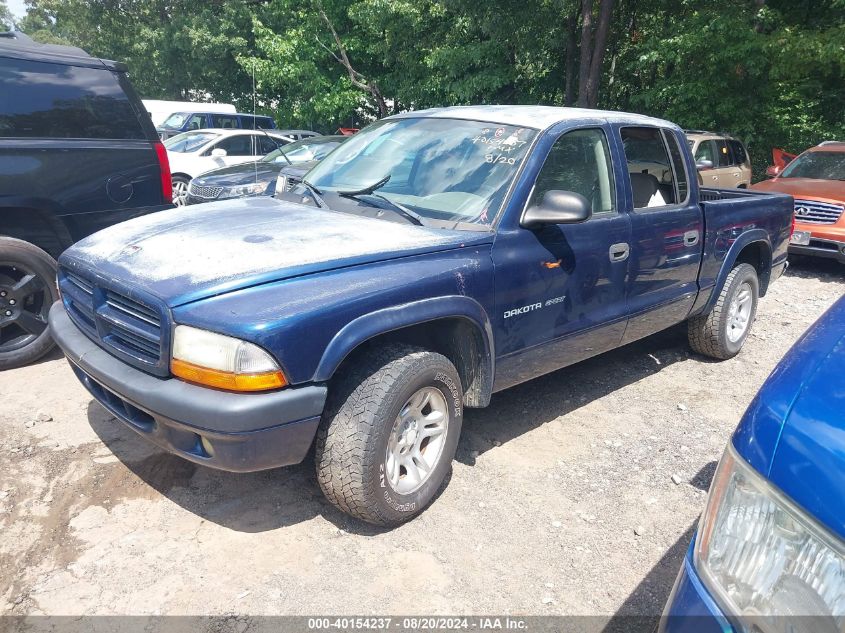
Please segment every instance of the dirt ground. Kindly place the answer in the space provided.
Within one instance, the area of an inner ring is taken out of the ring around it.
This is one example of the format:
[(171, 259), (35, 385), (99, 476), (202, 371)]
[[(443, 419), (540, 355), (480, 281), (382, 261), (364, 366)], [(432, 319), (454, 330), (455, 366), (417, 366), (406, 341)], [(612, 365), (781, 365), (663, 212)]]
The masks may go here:
[(450, 483), (432, 507), (417, 519), (393, 531), (378, 530), (349, 519), (323, 501), (313, 474), (313, 463), (248, 476), (216, 472), (159, 452), (109, 416), (82, 388), (61, 356), (0, 375), (0, 614), (579, 614), (660, 614), (703, 506), (715, 465), (746, 406), (775, 364), (808, 326), (845, 291), (845, 268), (833, 262), (798, 259), (760, 304), (755, 328), (742, 353), (732, 361), (714, 362), (690, 353), (682, 326), (496, 395), (489, 409), (468, 412)]

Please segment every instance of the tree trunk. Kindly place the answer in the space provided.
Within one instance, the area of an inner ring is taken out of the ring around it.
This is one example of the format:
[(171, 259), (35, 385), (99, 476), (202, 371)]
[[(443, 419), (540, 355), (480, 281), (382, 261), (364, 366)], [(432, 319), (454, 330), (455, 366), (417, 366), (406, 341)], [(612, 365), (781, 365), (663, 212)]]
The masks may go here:
[(567, 18), (567, 35), (565, 65), (565, 83), (564, 106), (570, 106), (574, 104), (574, 98), (575, 84), (574, 79), (577, 50), (577, 38), (578, 12), (574, 9)]
[(599, 11), (599, 21), (596, 29), (594, 47), (591, 57), (589, 73), (586, 86), (587, 100), (587, 107), (595, 108), (598, 100), (598, 91), (601, 79), (601, 73), (602, 65), (606, 50), (607, 39), (614, 1), (615, 0), (601, 0)]
[(593, 0), (582, 0), (581, 11), (582, 20), (580, 50), (580, 60), (578, 90), (578, 99), (577, 103), (579, 107), (586, 107), (588, 97), (586, 88), (588, 79), (591, 62), (592, 24), (592, 18)]

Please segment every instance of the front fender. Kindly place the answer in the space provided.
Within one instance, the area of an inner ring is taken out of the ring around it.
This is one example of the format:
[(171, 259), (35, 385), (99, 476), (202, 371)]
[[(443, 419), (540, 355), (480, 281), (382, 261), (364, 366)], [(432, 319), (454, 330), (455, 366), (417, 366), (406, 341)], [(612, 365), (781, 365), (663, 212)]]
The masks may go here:
[(360, 316), (341, 328), (328, 345), (319, 363), (313, 379), (316, 383), (329, 380), (346, 357), (361, 344), (379, 335), (443, 318), (463, 318), (469, 321), (480, 331), (484, 346), (482, 361), (487, 366), (482, 373), (490, 384), (485, 386), (484, 393), (490, 393), (494, 371), (494, 348), (492, 328), (488, 315), (479, 302), (467, 296), (455, 295), (425, 299), (382, 309)]

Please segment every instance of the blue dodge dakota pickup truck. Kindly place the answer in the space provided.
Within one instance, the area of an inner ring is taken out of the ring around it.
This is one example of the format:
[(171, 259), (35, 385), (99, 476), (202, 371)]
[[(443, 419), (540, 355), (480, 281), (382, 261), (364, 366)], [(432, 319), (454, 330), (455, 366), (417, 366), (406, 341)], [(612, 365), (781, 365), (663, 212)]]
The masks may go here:
[(332, 503), (354, 516), (376, 524), (395, 525), (421, 512), (435, 495), (452, 466), (465, 407), (486, 407), (493, 393), (686, 321), (693, 350), (724, 360), (738, 353), (749, 333), (759, 298), (783, 271), (792, 224), (792, 199), (787, 195), (701, 189), (682, 130), (670, 122), (626, 113), (532, 106), (454, 107), (408, 113), (380, 120), (347, 141), (280, 198), (232, 200), (134, 220), (97, 233), (63, 253), (57, 277), (62, 298), (50, 311), (50, 328), (81, 382), (114, 416), (157, 445), (194, 462), (232, 471), (251, 471), (298, 463), (314, 446), (319, 485)]

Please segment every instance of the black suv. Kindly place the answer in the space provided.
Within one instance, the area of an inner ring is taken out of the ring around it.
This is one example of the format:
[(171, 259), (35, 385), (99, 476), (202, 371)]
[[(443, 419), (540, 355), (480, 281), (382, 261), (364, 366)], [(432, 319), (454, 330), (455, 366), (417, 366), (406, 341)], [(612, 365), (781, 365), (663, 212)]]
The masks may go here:
[(72, 243), (100, 229), (137, 216), (172, 207), (170, 174), (166, 154), (147, 112), (127, 79), (125, 65), (95, 58), (74, 47), (38, 44), (19, 32), (0, 32), (0, 370), (31, 362), (49, 351), (53, 344), (47, 326), (47, 312), (58, 296), (55, 283), (56, 257)]

